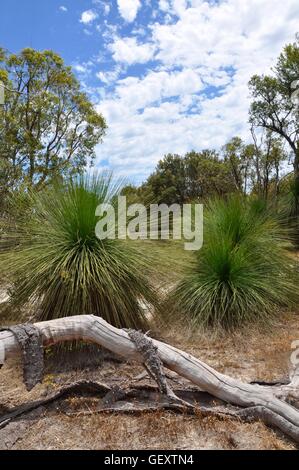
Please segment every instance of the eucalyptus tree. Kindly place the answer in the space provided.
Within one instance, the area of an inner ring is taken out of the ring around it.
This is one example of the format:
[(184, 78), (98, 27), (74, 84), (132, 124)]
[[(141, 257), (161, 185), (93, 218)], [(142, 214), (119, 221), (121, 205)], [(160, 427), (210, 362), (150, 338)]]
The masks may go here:
[(296, 202), (297, 212), (299, 212), (299, 98), (299, 35), (297, 34), (295, 42), (291, 44), (286, 45), (279, 57), (271, 75), (256, 75), (251, 78), (249, 85), (253, 99), (250, 110), (250, 120), (252, 125), (264, 128), (276, 134), (285, 140), (291, 149), (293, 156), (294, 180), (294, 185), (296, 196)]
[(0, 80), (5, 87), (5, 101), (0, 107), (0, 163), (2, 192), (12, 189), (33, 187), (38, 190), (55, 178), (82, 172), (85, 166), (93, 161), (95, 154), (95, 147), (103, 138), (106, 127), (105, 119), (95, 109), (88, 96), (81, 89), (80, 84), (73, 73), (71, 67), (67, 66), (59, 55), (50, 50), (40, 52), (27, 47), (18, 54), (10, 54), (0, 48)]

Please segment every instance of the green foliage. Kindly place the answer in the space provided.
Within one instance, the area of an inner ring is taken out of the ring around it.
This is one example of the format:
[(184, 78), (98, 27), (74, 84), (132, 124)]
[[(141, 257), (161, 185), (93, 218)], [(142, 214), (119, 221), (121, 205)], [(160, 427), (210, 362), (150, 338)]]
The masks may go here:
[(229, 166), (235, 185), (237, 191), (247, 193), (247, 179), (249, 175), (250, 158), (252, 153), (248, 151), (249, 146), (245, 145), (240, 137), (234, 137), (224, 146), (223, 151), (225, 160)]
[(185, 201), (186, 194), (185, 173), (185, 167), (184, 160), (178, 155), (167, 154), (158, 164), (156, 170), (148, 179), (146, 185), (147, 199), (151, 202), (170, 204), (174, 203), (183, 204)]
[(240, 137), (233, 137), (222, 149), (221, 154), (209, 149), (199, 152), (191, 151), (184, 156), (168, 154), (158, 163), (155, 171), (140, 188), (126, 188), (130, 201), (150, 203), (182, 204), (194, 201), (202, 201), (215, 196), (221, 197), (236, 192), (246, 194), (252, 192), (267, 200), (271, 187), (275, 187), (275, 193), (270, 194), (276, 198), (278, 197), (282, 163), (287, 160), (287, 155), (283, 147), (281, 139), (275, 137), (273, 133), (267, 132), (260, 142), (253, 132), (254, 144), (245, 144)]
[(199, 200), (206, 199), (213, 196), (223, 196), (235, 191), (233, 178), (229, 166), (215, 150), (206, 149), (200, 152), (194, 152), (194, 151), (187, 153), (185, 157), (186, 165), (187, 186), (188, 200)]
[[(297, 100), (293, 100), (294, 85), (297, 81), (297, 87), (298, 89), (299, 71), (299, 37), (297, 34), (296, 41), (292, 44), (288, 44), (280, 55), (272, 76), (253, 76), (249, 84), (253, 100), (250, 111), (250, 121), (255, 126), (261, 127), (275, 133), (285, 140), (293, 152), (294, 178), (299, 185), (299, 106)], [(299, 198), (296, 201), (296, 212), (299, 213)]]
[(184, 156), (168, 154), (159, 162), (155, 171), (148, 179), (141, 189), (141, 194), (144, 200), (148, 202), (171, 204), (175, 203), (182, 204), (195, 200), (203, 199), (216, 194), (223, 195), (235, 190), (234, 183), (227, 164), (221, 160), (217, 152), (210, 150), (204, 150), (200, 153), (193, 151)]
[(297, 286), (299, 278), (293, 262), (284, 251), (287, 243), (284, 231), (279, 223), (272, 218), (266, 208), (265, 202), (255, 199), (247, 200), (232, 195), (227, 201), (218, 199), (210, 202), (206, 214), (204, 228), (204, 246), (197, 254), (193, 264), (185, 277), (170, 294), (170, 302), (174, 303), (176, 311), (183, 317), (184, 321), (188, 320), (195, 325), (210, 326), (221, 326), (227, 328), (241, 325), (247, 322), (266, 321), (278, 312), (279, 308), (294, 306), (298, 300)]
[(126, 241), (112, 240), (99, 240), (94, 232), (98, 218), (94, 214), (99, 203), (116, 201), (115, 196), (119, 190), (109, 177), (95, 176), (93, 177), (80, 177), (69, 182), (65, 186), (57, 185), (41, 192), (31, 191), (29, 210), (24, 212), (23, 217), (17, 217), (17, 222), (11, 225), (6, 221), (4, 225), (5, 239), (2, 239), (1, 270), (12, 283), (10, 308), (15, 309), (25, 306), (30, 302), (38, 307), (37, 318), (44, 320), (80, 314), (93, 314), (101, 316), (110, 323), (118, 327), (144, 328), (147, 324), (141, 302), (155, 304), (155, 297), (147, 279), (148, 262), (144, 255)]
[(121, 189), (121, 195), (126, 197), (127, 199), (127, 205), (142, 203), (143, 201), (143, 195), (141, 189), (141, 188), (128, 184)]
[(39, 189), (54, 179), (80, 173), (95, 157), (94, 147), (101, 141), (107, 127), (104, 118), (94, 108), (86, 94), (81, 91), (79, 83), (72, 72), (71, 68), (66, 66), (60, 56), (49, 50), (40, 52), (30, 48), (25, 48), (18, 54), (7, 54), (0, 49), (0, 78), (7, 87), (5, 105), (0, 107), (0, 157), (2, 177), (0, 183), (0, 197), (10, 191), (31, 187)]
[(238, 137), (233, 137), (223, 148), (223, 154), (225, 160), (229, 166), (232, 177), (235, 183), (236, 190), (240, 193), (246, 194), (253, 193), (266, 200), (269, 198), (269, 193), (271, 193), (271, 197), (277, 201), (281, 176), (282, 163), (287, 161), (288, 156), (284, 148), (282, 138), (277, 138), (273, 132), (267, 131), (258, 138), (252, 128), (253, 144), (246, 144)]

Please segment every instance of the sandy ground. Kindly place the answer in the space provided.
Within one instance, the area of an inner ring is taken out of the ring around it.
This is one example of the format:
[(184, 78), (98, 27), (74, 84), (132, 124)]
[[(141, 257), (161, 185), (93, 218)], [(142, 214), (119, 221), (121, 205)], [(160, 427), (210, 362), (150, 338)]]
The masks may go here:
[[(68, 405), (74, 408), (72, 415), (67, 414), (57, 405), (42, 407), (14, 421), (0, 431), (0, 449), (296, 449), (295, 445), (279, 433), (275, 432), (259, 422), (248, 424), (231, 420), (224, 420), (208, 417), (178, 415), (172, 412), (154, 412), (137, 415), (107, 414), (94, 414), (84, 415), (93, 407), (92, 398), (75, 397), (68, 399)], [(161, 338), (177, 347), (184, 349), (222, 372), (246, 381), (261, 380), (274, 381), (288, 377), (292, 341), (299, 339), (299, 320), (298, 315), (290, 313), (284, 315), (270, 329), (248, 328), (233, 334), (195, 334), (185, 329), (178, 328), (162, 332)], [(52, 358), (47, 359), (44, 381), (28, 394), (22, 382), (22, 372), (16, 363), (8, 363), (0, 370), (0, 414), (6, 409), (44, 396), (66, 383), (81, 379), (92, 378), (112, 385), (114, 381), (132, 385), (142, 370), (140, 366), (117, 361), (108, 354), (95, 361), (94, 357), (72, 353), (71, 358), (61, 354), (58, 362)]]

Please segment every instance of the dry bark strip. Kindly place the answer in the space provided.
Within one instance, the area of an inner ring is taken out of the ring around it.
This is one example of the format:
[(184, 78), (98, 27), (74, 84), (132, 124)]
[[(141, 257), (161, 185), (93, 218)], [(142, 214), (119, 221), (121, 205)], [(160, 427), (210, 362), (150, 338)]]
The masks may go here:
[[(151, 339), (159, 357), (164, 366), (192, 382), (202, 390), (223, 401), (240, 407), (245, 408), (239, 416), (246, 419), (261, 419), (267, 424), (278, 428), (297, 442), (299, 442), (299, 410), (276, 396), (280, 389), (276, 388), (275, 392), (269, 388), (258, 385), (248, 384), (220, 373), (198, 359), (185, 352), (157, 340)], [(101, 318), (90, 315), (83, 315), (34, 324), (39, 331), (45, 347), (64, 341), (81, 340), (95, 343), (127, 359), (145, 363), (145, 359), (143, 355), (138, 349), (135, 342), (125, 330), (118, 329), (110, 325)], [(6, 359), (16, 355), (21, 350), (17, 340), (11, 331), (0, 332), (0, 346), (4, 352)], [(286, 388), (294, 390), (294, 382), (285, 387), (280, 387), (282, 397)]]
[(31, 324), (25, 324), (21, 325), (11, 326), (0, 330), (8, 330), (14, 335), (17, 340), (21, 350), (23, 366), (23, 378), (27, 391), (31, 391), (37, 384), (42, 382), (44, 365), (44, 358), (43, 339), (38, 328)]
[(131, 330), (126, 330), (130, 338), (134, 343), (138, 352), (142, 355), (143, 359), (143, 364), (150, 377), (157, 383), (160, 393), (166, 396), (171, 402), (182, 405), (188, 408), (191, 406), (190, 403), (184, 401), (176, 395), (169, 385), (163, 368), (163, 364), (159, 356), (158, 351), (158, 347), (154, 345), (151, 339), (146, 335), (139, 331)]

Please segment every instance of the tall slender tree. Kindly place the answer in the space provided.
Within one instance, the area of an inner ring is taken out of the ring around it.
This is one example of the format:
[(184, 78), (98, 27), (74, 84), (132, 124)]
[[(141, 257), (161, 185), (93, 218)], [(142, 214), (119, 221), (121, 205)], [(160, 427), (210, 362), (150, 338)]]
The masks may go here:
[(253, 99), (250, 110), (250, 121), (255, 126), (261, 127), (275, 133), (284, 139), (289, 145), (293, 153), (294, 183), (296, 198), (297, 213), (299, 213), (299, 103), (298, 99), (299, 77), (299, 35), (297, 34), (295, 42), (291, 44), (286, 45), (279, 57), (272, 75), (253, 76), (250, 81), (249, 85)]

